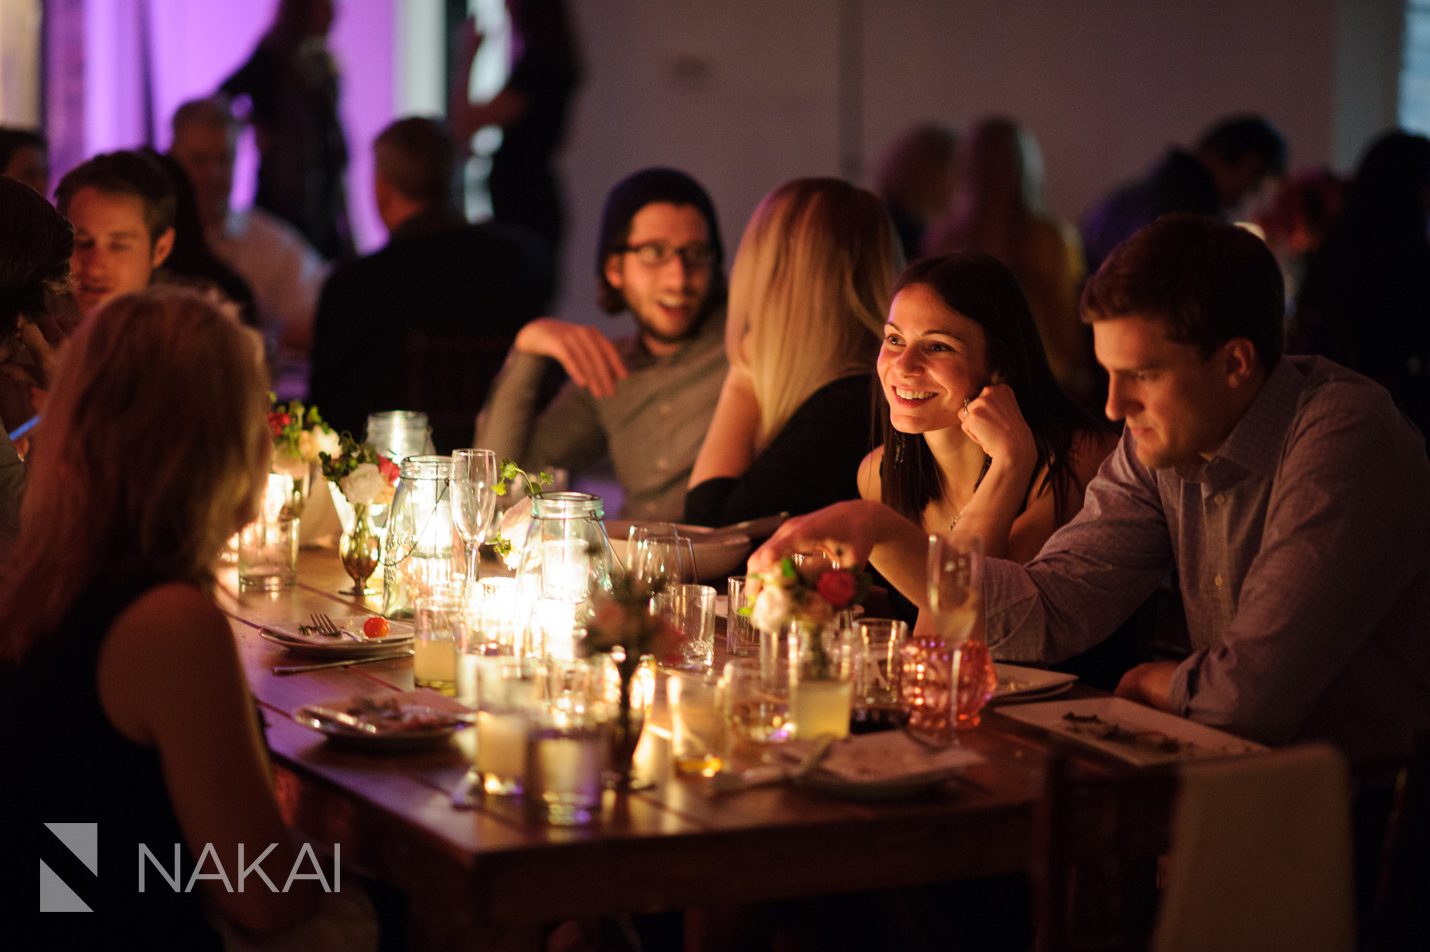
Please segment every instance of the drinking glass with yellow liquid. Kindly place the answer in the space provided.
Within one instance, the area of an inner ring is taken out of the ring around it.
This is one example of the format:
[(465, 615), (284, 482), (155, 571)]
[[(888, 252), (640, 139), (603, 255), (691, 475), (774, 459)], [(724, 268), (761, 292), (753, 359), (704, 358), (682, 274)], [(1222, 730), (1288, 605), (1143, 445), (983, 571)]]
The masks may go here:
[(457, 687), (458, 649), (465, 639), (466, 616), (461, 598), (451, 590), (440, 590), (418, 599), (415, 610), (414, 679), (417, 686), (437, 690), (449, 696), (455, 696)]
[(827, 735), (840, 739), (849, 735), (853, 687), (853, 652), (849, 632), (831, 625), (812, 625), (796, 622), (789, 626), (788, 634), (791, 707), (797, 738), (806, 739)]
[(788, 672), (776, 663), (766, 663), (760, 659), (742, 658), (728, 661), (718, 687), (720, 708), (732, 742), (748, 744), (763, 748), (768, 745), (784, 743), (794, 737), (794, 722), (790, 706)]
[(713, 777), (723, 767), (724, 741), (723, 719), (717, 706), (718, 680), (709, 674), (669, 670), (666, 683), (667, 698), (672, 724), (672, 757), (677, 773)]

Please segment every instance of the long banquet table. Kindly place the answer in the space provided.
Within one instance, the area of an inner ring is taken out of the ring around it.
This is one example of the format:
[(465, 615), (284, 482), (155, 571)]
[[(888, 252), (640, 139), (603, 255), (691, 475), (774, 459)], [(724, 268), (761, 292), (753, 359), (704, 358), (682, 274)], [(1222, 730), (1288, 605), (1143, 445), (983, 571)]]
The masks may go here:
[[(258, 635), (264, 623), (305, 621), (312, 612), (377, 611), (380, 601), (337, 595), (347, 581), (332, 550), (303, 550), (297, 587), (278, 593), (238, 592), (233, 569), (220, 573), (220, 602), (229, 614), (249, 680), (264, 716), (286, 820), (318, 843), (340, 843), (343, 861), (399, 888), (410, 897), (409, 941), (417, 949), (534, 948), (543, 925), (583, 916), (649, 912), (943, 881), (1024, 871), (1029, 863), (1031, 818), (1050, 744), (1042, 732), (991, 713), (961, 740), (986, 759), (935, 793), (895, 802), (844, 801), (780, 785), (711, 797), (706, 781), (673, 776), (664, 739), (647, 730), (637, 755), (637, 772), (655, 781), (653, 788), (619, 794), (607, 791), (600, 824), (576, 830), (530, 824), (519, 801), (488, 797), (471, 810), (454, 809), (449, 796), (469, 766), (471, 730), (441, 750), (381, 755), (340, 749), (290, 718), (305, 703), (414, 689), (410, 658), (279, 677), (270, 668), (296, 660)], [(1093, 754), (1078, 757), (1078, 768), (1102, 772), (1110, 763)]]

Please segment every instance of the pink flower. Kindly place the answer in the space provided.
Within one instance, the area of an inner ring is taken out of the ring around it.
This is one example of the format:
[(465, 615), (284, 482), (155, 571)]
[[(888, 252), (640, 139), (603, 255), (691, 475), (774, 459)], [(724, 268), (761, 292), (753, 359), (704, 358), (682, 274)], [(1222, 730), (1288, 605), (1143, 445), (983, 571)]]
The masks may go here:
[(816, 591), (835, 609), (845, 608), (852, 600), (857, 591), (857, 583), (852, 573), (843, 570), (829, 569), (819, 576), (816, 583)]

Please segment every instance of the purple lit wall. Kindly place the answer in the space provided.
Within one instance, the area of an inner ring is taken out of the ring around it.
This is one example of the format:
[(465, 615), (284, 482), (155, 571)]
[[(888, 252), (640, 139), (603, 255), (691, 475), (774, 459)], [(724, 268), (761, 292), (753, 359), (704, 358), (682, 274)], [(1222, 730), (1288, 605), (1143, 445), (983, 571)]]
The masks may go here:
[[(56, 9), (70, 8), (81, 23), (51, 22), (51, 29), (80, 28), (83, 36), (83, 112), (79, 156), (55, 156), (66, 163), (102, 151), (145, 144), (152, 129), (154, 146), (167, 149), (170, 138), (168, 119), (179, 102), (208, 94), (245, 59), (268, 24), (276, 1), (223, 4), (202, 0), (71, 0)], [(330, 43), (342, 75), (342, 112), (351, 159), (347, 177), (349, 204), (361, 251), (380, 246), (387, 238), (373, 209), (370, 142), (393, 117), (395, 0), (351, 0), (340, 4)], [(250, 136), (244, 136), (235, 177), (235, 204), (242, 208), (251, 200), (256, 163)]]

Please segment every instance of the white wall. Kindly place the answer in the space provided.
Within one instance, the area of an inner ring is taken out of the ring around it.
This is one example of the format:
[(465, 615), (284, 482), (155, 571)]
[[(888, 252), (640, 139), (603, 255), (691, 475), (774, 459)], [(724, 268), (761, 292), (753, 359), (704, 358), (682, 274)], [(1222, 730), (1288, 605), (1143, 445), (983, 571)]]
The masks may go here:
[[(787, 177), (840, 173), (843, 141), (863, 142), (854, 162), (867, 169), (889, 139), (911, 122), (932, 118), (961, 126), (994, 111), (1023, 120), (1043, 144), (1051, 202), (1058, 213), (1073, 220), (1107, 188), (1141, 171), (1170, 144), (1189, 142), (1215, 118), (1233, 111), (1258, 111), (1278, 125), (1289, 141), (1293, 166), (1328, 163), (1347, 169), (1370, 133), (1393, 123), (1402, 0), (947, 0), (572, 0), (588, 67), (563, 161), (570, 216), (561, 312), (573, 318), (600, 321), (592, 301), (592, 246), (603, 195), (616, 179), (645, 164), (671, 164), (685, 168), (708, 186), (719, 209), (729, 253), (758, 197)], [(838, 99), (840, 10), (855, 10), (863, 24), (862, 129), (841, 128)]]

